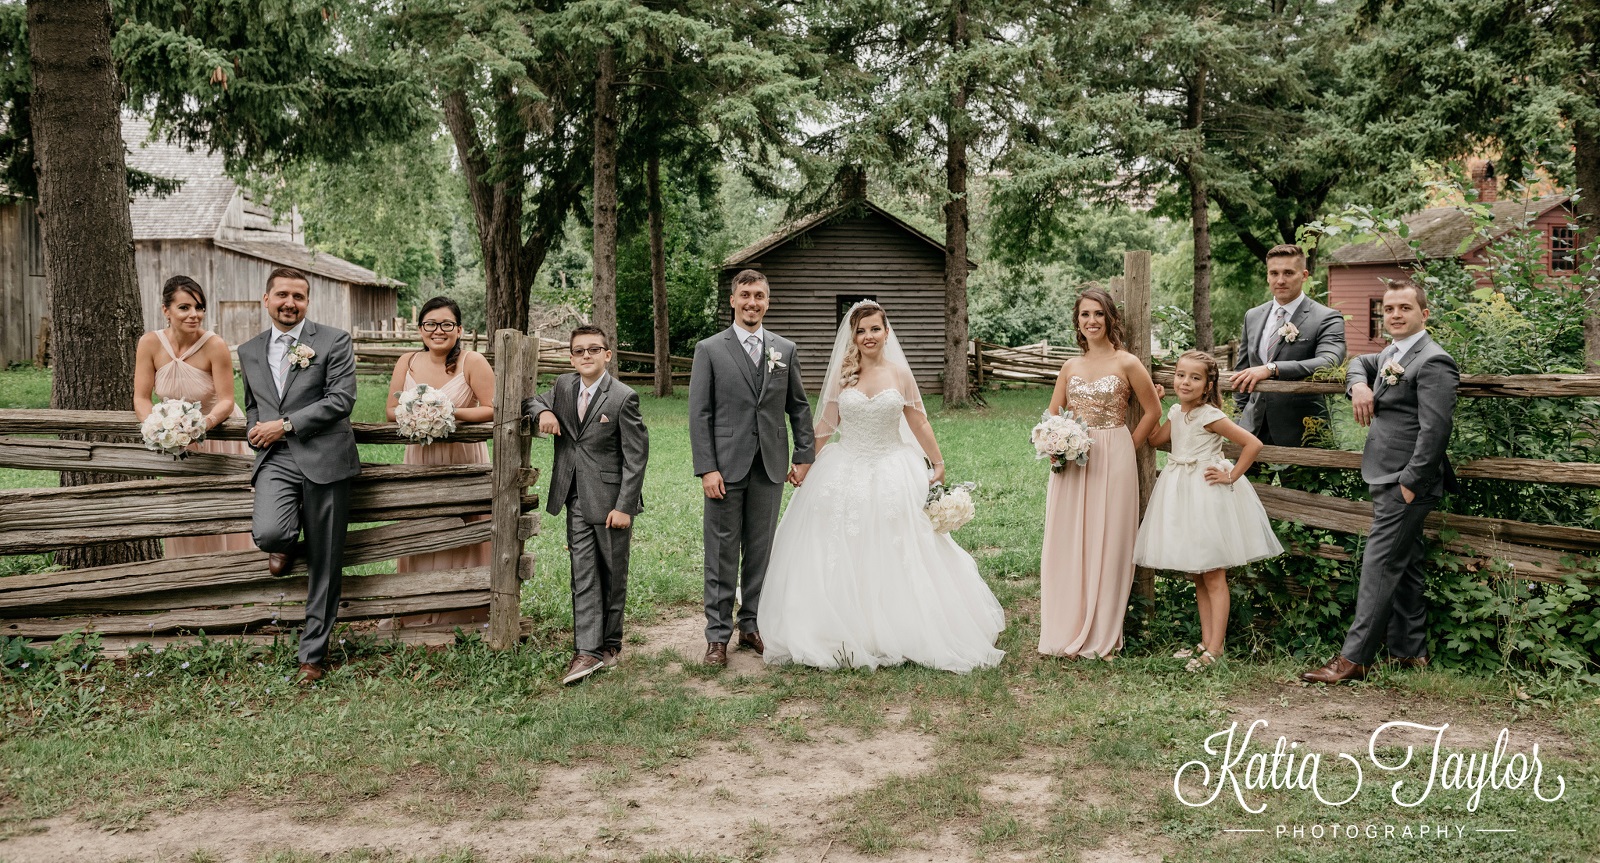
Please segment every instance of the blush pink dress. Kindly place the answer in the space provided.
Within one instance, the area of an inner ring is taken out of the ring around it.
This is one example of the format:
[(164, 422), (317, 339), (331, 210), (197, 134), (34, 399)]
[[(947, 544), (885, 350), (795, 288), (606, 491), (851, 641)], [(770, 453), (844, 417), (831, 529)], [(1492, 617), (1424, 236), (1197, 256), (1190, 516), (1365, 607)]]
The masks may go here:
[[(165, 330), (156, 331), (159, 342), (172, 360), (155, 371), (154, 399), (177, 399), (201, 403), (203, 411), (209, 412), (216, 403), (219, 397), (215, 390), (212, 374), (188, 363), (187, 359), (200, 350), (215, 334), (208, 330), (180, 356), (175, 352)], [(224, 551), (249, 550), (255, 547), (249, 532), (209, 536), (167, 538), (164, 542), (165, 557), (176, 557)], [(246, 442), (206, 440), (188, 447), (189, 451), (250, 456), (251, 452)], [(236, 427), (242, 427), (245, 416), (236, 403), (229, 419)]]
[[(485, 542), (442, 551), (398, 558), (397, 572), (422, 572), (469, 568), (491, 565), (491, 544)], [(486, 442), (456, 442), (406, 446), (403, 463), (407, 465), (451, 465), (486, 464), (490, 461)], [(396, 619), (400, 627), (487, 622), (489, 609), (483, 607), (456, 611), (407, 615)], [(477, 407), (479, 402), (467, 381), (465, 373), (458, 370), (439, 390), (457, 408)], [(405, 380), (406, 389), (417, 387), (408, 367)], [(463, 519), (467, 521), (482, 521), (489, 516), (474, 516)], [(396, 624), (385, 621), (385, 628), (391, 628)]]
[(1076, 375), (1069, 377), (1066, 407), (1088, 425), (1093, 440), (1086, 466), (1071, 465), (1049, 477), (1041, 566), (1040, 653), (1048, 655), (1105, 657), (1115, 654), (1123, 645), (1123, 623), (1134, 576), (1134, 550), (1139, 525), (1138, 510), (1139, 485), (1134, 447), (1126, 422), (1131, 392), (1128, 384), (1120, 375), (1107, 375), (1091, 381)]

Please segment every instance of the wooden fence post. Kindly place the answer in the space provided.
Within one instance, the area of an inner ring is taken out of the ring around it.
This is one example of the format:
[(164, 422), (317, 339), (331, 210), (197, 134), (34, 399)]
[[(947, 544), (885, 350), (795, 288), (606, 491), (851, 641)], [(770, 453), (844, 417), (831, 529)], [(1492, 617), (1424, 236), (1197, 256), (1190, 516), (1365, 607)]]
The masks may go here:
[[(1121, 307), (1129, 349), (1149, 368), (1151, 364), (1151, 252), (1132, 249), (1124, 254), (1124, 276), (1112, 278), (1112, 296)], [(1156, 477), (1156, 458), (1153, 450), (1145, 447), (1139, 449), (1136, 456), (1139, 481), (1139, 513), (1142, 521)], [(1141, 567), (1136, 570), (1135, 585), (1137, 594), (1144, 603), (1147, 615), (1154, 602), (1154, 571)], [(1142, 418), (1142, 409), (1135, 400), (1127, 419), (1130, 426), (1136, 425)]]
[(537, 379), (539, 342), (537, 336), (529, 336), (510, 328), (495, 332), (496, 382), (492, 460), (493, 490), (492, 511), (489, 646), (496, 650), (513, 648), (520, 638), (520, 584), (523, 574), (532, 572), (532, 554), (523, 552), (526, 537), (537, 532), (537, 517), (528, 526), (523, 525), (524, 509), (537, 509), (537, 496), (527, 494), (526, 489), (536, 481), (538, 475), (529, 462), (531, 434), (521, 414), (521, 400), (534, 393)]

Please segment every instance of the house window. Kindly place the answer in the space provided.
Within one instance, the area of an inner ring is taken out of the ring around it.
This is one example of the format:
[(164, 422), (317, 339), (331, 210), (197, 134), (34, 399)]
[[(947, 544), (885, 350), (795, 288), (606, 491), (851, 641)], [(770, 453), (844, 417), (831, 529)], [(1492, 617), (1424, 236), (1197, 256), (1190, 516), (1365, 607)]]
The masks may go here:
[(876, 295), (841, 294), (836, 296), (836, 324), (841, 323), (851, 307), (858, 302), (865, 301), (877, 301)]
[(1555, 272), (1576, 272), (1576, 231), (1572, 225), (1552, 226), (1550, 237), (1550, 245), (1551, 257), (1550, 269)]
[(1368, 339), (1375, 341), (1381, 340), (1383, 332), (1382, 328), (1383, 312), (1383, 299), (1380, 297), (1369, 299)]

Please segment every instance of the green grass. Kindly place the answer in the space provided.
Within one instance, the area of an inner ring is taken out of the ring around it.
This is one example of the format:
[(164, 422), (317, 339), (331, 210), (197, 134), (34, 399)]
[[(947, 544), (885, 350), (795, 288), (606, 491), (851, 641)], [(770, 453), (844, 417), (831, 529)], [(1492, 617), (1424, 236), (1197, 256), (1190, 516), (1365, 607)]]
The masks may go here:
[[(151, 812), (202, 807), (225, 798), (294, 808), (312, 819), (335, 817), (354, 803), (390, 794), (397, 784), (428, 789), (428, 805), (412, 816), (425, 820), (514, 818), (523, 806), (561, 806), (540, 793), (540, 773), (559, 765), (587, 764), (621, 786), (644, 775), (662, 775), (716, 743), (739, 747), (757, 733), (798, 754), (832, 735), (916, 734), (932, 747), (926, 762), (835, 801), (817, 815), (838, 849), (874, 856), (926, 848), (948, 836), (981, 855), (1067, 861), (1114, 840), (1179, 861), (1354, 861), (1589, 859), (1600, 845), (1599, 692), (1522, 702), (1504, 678), (1474, 678), (1443, 671), (1380, 675), (1370, 683), (1320, 695), (1284, 686), (1304, 665), (1281, 654), (1232, 659), (1202, 675), (1185, 674), (1161, 644), (1108, 663), (1058, 661), (1037, 656), (1037, 567), (1046, 472), (1021, 442), (1047, 396), (1037, 389), (988, 394), (987, 409), (947, 413), (930, 403), (951, 479), (980, 482), (978, 516), (955, 537), (970, 550), (1008, 614), (1002, 666), (959, 676), (913, 667), (832, 673), (785, 667), (757, 677), (709, 671), (671, 655), (631, 651), (623, 667), (579, 688), (563, 689), (553, 681), (570, 651), (570, 604), (562, 519), (549, 517), (535, 540), (539, 574), (525, 586), (523, 612), (534, 620), (534, 638), (514, 651), (490, 652), (475, 638), (442, 653), (383, 645), (350, 636), (337, 649), (338, 668), (313, 691), (291, 687), (292, 642), (263, 647), (218, 641), (109, 663), (64, 645), (52, 654), (0, 655), (0, 836), (27, 831), (35, 819), (69, 813), (112, 828), (135, 827)], [(1418, 811), (1390, 804), (1376, 777), (1360, 803), (1335, 811), (1289, 791), (1262, 794), (1268, 812), (1249, 816), (1233, 805), (1188, 809), (1171, 795), (1173, 773), (1227, 722), (1253, 718), (1230, 710), (1277, 703), (1286, 692), (1315, 697), (1368, 733), (1381, 720), (1438, 716), (1495, 727), (1531, 722), (1566, 737), (1569, 757), (1545, 757), (1546, 775), (1564, 774), (1568, 794), (1560, 804), (1537, 803), (1524, 793), (1489, 793), (1478, 813), (1463, 813), (1460, 796), (1437, 794)], [(643, 400), (653, 441), (644, 512), (637, 521), (628, 608), (629, 627), (680, 614), (692, 628), (701, 593), (700, 488), (690, 469), (684, 399)], [(1516, 834), (1469, 834), (1451, 842), (1275, 840), (1277, 823), (1450, 823), (1518, 829)], [(787, 838), (761, 832), (737, 858), (658, 848), (647, 860), (703, 861), (775, 856)], [(1016, 775), (1042, 777), (1047, 789), (1030, 808), (995, 802), (983, 790)], [(428, 850), (412, 855), (352, 852), (321, 859), (473, 861), (472, 851)], [(362, 379), (357, 419), (378, 419), (385, 382)], [(4, 398), (38, 383), (35, 372), (0, 374)], [(367, 447), (364, 459), (398, 461), (399, 447)], [(1400, 706), (1374, 720), (1367, 705), (1377, 699)], [(535, 441), (534, 463), (548, 466), (550, 442)], [(1228, 828), (1262, 828), (1268, 834), (1224, 834)], [(313, 859), (283, 853), (263, 860)]]

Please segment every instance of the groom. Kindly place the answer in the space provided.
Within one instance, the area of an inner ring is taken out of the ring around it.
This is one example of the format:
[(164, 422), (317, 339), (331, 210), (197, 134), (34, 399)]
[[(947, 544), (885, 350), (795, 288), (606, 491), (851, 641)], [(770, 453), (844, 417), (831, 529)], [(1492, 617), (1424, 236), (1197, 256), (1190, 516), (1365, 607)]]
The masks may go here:
[(327, 646), (340, 600), (341, 574), (352, 478), (360, 472), (359, 457), (349, 417), (356, 401), (355, 362), (349, 333), (330, 327), (321, 327), (305, 319), (309, 298), (309, 279), (303, 272), (285, 267), (271, 271), (263, 301), (273, 327), (238, 347), (245, 399), (247, 438), (257, 453), (251, 477), (255, 493), (252, 532), (256, 546), (269, 553), (268, 571), (275, 576), (287, 575), (293, 564), (292, 555), (303, 526), (305, 532), (308, 576), (304, 627), (299, 644), (299, 683), (310, 684), (324, 677)]
[[(726, 666), (728, 645), (734, 629), (733, 610), (736, 585), (742, 589), (738, 615), (739, 645), (763, 654), (765, 647), (756, 628), (760, 595), (781, 505), (784, 478), (799, 486), (814, 459), (812, 420), (794, 343), (762, 328), (769, 303), (769, 288), (765, 275), (747, 268), (733, 277), (730, 300), (735, 323), (727, 330), (697, 343), (690, 382), (689, 427), (694, 470), (701, 479), (705, 499), (703, 521), (707, 650), (703, 661), (710, 666)], [(791, 458), (784, 424), (786, 416), (795, 439)]]

